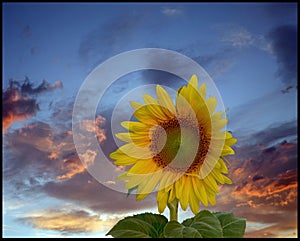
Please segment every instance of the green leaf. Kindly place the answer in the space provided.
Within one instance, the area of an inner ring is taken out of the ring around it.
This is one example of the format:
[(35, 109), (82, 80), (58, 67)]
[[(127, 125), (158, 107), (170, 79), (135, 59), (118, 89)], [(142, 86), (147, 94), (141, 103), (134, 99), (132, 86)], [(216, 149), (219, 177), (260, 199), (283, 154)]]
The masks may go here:
[(187, 227), (181, 224), (176, 221), (169, 221), (171, 222), (167, 223), (164, 229), (164, 237), (167, 238), (202, 238), (202, 236), (196, 229), (191, 227)]
[(138, 188), (138, 186), (135, 186), (135, 187), (128, 189), (127, 196), (128, 197), (132, 192)]
[(201, 234), (203, 238), (221, 238), (223, 237), (222, 232), (222, 228), (220, 222), (217, 217), (213, 215), (213, 214), (206, 210), (201, 210), (193, 219), (193, 221), (189, 220), (185, 220), (183, 223), (188, 226), (196, 229)]
[(183, 225), (186, 226), (190, 226), (194, 220), (194, 217), (187, 219), (182, 222)]
[(244, 236), (246, 225), (246, 219), (237, 217), (235, 216), (231, 213), (224, 213), (218, 212), (213, 214), (220, 220), (221, 226), (223, 230), (223, 237), (226, 238), (240, 238)]
[(168, 221), (166, 217), (162, 215), (155, 214), (149, 213), (143, 213), (145, 214), (140, 214), (125, 218), (119, 221), (106, 235), (110, 235), (116, 238), (158, 238), (161, 234), (165, 225)]

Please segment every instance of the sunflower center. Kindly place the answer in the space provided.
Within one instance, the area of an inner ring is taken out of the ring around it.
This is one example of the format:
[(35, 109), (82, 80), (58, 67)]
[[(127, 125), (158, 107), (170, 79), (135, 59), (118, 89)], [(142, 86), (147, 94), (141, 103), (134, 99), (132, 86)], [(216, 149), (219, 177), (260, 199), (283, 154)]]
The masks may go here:
[[(193, 172), (199, 169), (204, 161), (209, 145), (209, 136), (205, 135), (204, 129), (197, 124), (193, 123), (189, 118), (179, 119), (179, 121), (175, 118), (159, 124), (159, 128), (155, 128), (151, 136), (151, 140), (150, 149), (153, 154), (153, 159), (157, 165), (163, 168), (167, 167), (173, 171), (189, 173)], [(197, 150), (194, 150), (195, 146), (198, 146)]]

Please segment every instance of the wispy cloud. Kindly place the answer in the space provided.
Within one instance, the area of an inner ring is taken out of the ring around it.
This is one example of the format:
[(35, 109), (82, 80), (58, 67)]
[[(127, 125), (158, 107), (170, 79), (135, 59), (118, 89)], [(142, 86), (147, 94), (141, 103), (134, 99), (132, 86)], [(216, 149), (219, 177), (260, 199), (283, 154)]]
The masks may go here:
[(225, 34), (221, 40), (221, 41), (226, 42), (230, 44), (234, 47), (240, 48), (245, 47), (247, 47), (253, 45), (254, 41), (254, 38), (252, 34), (244, 28), (243, 27), (239, 27), (239, 28), (230, 30)]
[(161, 11), (164, 15), (169, 16), (173, 16), (182, 15), (183, 13), (182, 9), (174, 7), (164, 7), (164, 9), (163, 7)]
[(74, 210), (67, 212), (64, 210), (48, 210), (44, 211), (18, 219), (19, 221), (31, 224), (34, 228), (39, 229), (55, 231), (59, 232), (65, 235), (69, 235), (81, 233), (88, 233), (100, 231), (106, 231), (107, 229), (115, 224), (117, 220), (114, 219), (110, 220), (102, 220), (99, 215), (93, 215), (85, 211), (81, 210)]
[[(124, 51), (127, 47), (131, 40), (133, 40), (135, 35), (134, 33), (138, 32), (143, 21), (144, 17), (141, 13), (131, 13), (129, 14), (122, 14), (112, 19), (96, 28), (87, 34), (82, 40), (79, 47), (79, 56), (84, 63), (88, 62), (94, 64), (95, 62), (99, 63), (99, 61), (103, 60), (108, 57), (112, 56), (122, 50)], [(107, 46), (104, 49), (103, 46)]]
[[(221, 41), (233, 47), (233, 48), (242, 49), (250, 47), (254, 47), (262, 50), (269, 54), (273, 55), (276, 59), (278, 65), (278, 69), (274, 76), (282, 81), (285, 85), (285, 89), (283, 89), (283, 93), (287, 93), (290, 89), (296, 87), (297, 69), (297, 30), (296, 26), (290, 24), (277, 26), (272, 29), (266, 35), (252, 33), (244, 27), (234, 24), (220, 24), (213, 27), (222, 34)], [(293, 10), (290, 5), (285, 5), (288, 9), (283, 11), (289, 11)], [(279, 6), (274, 7), (280, 11), (281, 11)]]

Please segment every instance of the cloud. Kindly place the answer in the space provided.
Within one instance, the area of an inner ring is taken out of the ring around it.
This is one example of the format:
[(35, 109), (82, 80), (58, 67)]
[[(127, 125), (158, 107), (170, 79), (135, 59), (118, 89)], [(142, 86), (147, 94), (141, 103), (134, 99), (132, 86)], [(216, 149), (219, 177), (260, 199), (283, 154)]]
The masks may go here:
[(237, 53), (234, 48), (230, 47), (226, 47), (219, 50), (212, 54), (203, 55), (196, 57), (192, 58), (200, 64), (201, 67), (202, 65), (212, 78), (214, 78), (218, 77), (222, 75), (234, 66)]
[(63, 88), (63, 86), (62, 82), (58, 80), (54, 84), (50, 84), (45, 80), (43, 80), (43, 81), (38, 87), (34, 88), (33, 87), (34, 84), (30, 82), (28, 78), (27, 77), (21, 87), (21, 93), (24, 94), (34, 95), (35, 94), (39, 94), (43, 92), (50, 91), (54, 90), (58, 88)]
[(297, 227), (296, 217), (297, 205), (297, 190), (298, 186), (297, 175), (297, 133), (296, 122), (294, 121), (271, 126), (261, 131), (250, 134), (246, 133), (246, 138), (238, 138), (238, 142), (234, 147), (236, 154), (228, 159), (230, 162), (228, 175), (233, 181), (233, 185), (222, 186), (217, 197), (217, 203), (216, 210), (225, 212), (232, 211), (235, 215), (247, 218), (247, 224), (246, 237), (282, 237), (291, 236)]
[(298, 54), (297, 47), (298, 47), (297, 42), (297, 27), (294, 25), (283, 25), (277, 27), (270, 31), (267, 37), (271, 43), (272, 51), (277, 61), (278, 65), (277, 76), (285, 85), (287, 87), (291, 86), (294, 87), (296, 86), (297, 72), (297, 52)]
[[(223, 23), (221, 24), (217, 24), (213, 25), (213, 29), (215, 29), (220, 35), (220, 41), (224, 43), (226, 47), (227, 46), (229, 46), (232, 48), (228, 48), (232, 51), (240, 50), (245, 49), (251, 47), (255, 47), (264, 51), (270, 54), (272, 54), (272, 49), (270, 41), (264, 35), (251, 32), (246, 28), (243, 26), (237, 24), (233, 24)], [(228, 47), (224, 48), (227, 49)]]
[[(176, 51), (189, 57), (195, 61), (207, 71), (212, 78), (218, 77), (227, 71), (233, 66), (235, 61), (236, 51), (231, 47), (222, 48), (211, 54), (202, 54), (200, 55), (194, 50), (198, 48), (199, 43), (195, 43), (182, 48), (175, 49)], [(183, 64), (180, 58), (175, 58), (174, 59), (172, 55), (172, 61), (170, 61), (171, 57), (166, 54), (164, 57), (162, 55), (158, 60), (156, 56), (149, 55), (146, 61), (152, 65), (156, 65), (160, 68), (170, 70), (175, 72), (179, 75), (185, 76), (189, 76), (196, 71), (195, 70), (194, 66), (187, 66)], [(142, 79), (144, 83), (151, 84), (159, 84), (168, 86), (173, 89), (177, 89), (184, 84), (187, 84), (182, 79), (170, 73), (162, 71), (156, 70), (147, 70), (142, 72)], [(203, 80), (205, 77), (201, 72), (199, 78), (203, 77)]]
[(105, 130), (101, 128), (105, 123), (105, 121), (106, 121), (104, 117), (100, 115), (98, 115), (94, 121), (92, 120), (84, 120), (79, 124), (81, 124), (81, 128), (83, 128), (87, 130), (87, 132), (94, 132), (96, 136), (99, 143), (104, 142), (102, 141), (106, 140)]
[[(51, 125), (41, 122), (30, 123), (24, 127), (9, 133), (5, 136), (5, 148), (3, 168), (5, 202), (10, 203), (18, 198), (32, 201), (40, 198), (45, 200), (52, 199), (66, 203), (84, 210), (88, 210), (103, 214), (122, 214), (156, 207), (155, 194), (152, 194), (142, 202), (136, 202), (134, 194), (127, 197), (126, 193), (120, 193), (110, 189), (108, 185), (115, 185), (114, 180), (108, 180), (105, 186), (96, 181), (83, 167), (74, 147), (70, 123), (57, 128), (61, 122), (66, 123), (65, 116), (69, 115), (73, 105), (65, 104), (66, 108), (62, 110), (60, 105), (51, 108), (56, 117), (52, 119)], [(296, 129), (296, 121), (271, 126), (261, 131), (240, 137), (238, 143), (235, 147), (236, 155), (231, 160), (229, 177), (233, 179), (234, 185), (222, 186), (219, 194), (216, 208), (220, 211), (231, 211), (235, 214), (255, 223), (259, 222), (276, 226), (281, 233), (295, 228), (295, 222), (291, 222), (290, 226), (285, 226), (286, 216), (294, 213), (296, 209), (297, 188), (295, 178), (297, 158)], [(77, 220), (77, 211), (62, 212), (58, 211), (51, 216), (45, 214), (33, 215), (28, 215), (26, 221), (40, 229), (53, 230), (67, 234), (79, 232), (93, 232), (92, 228), (86, 231), (85, 226), (81, 229), (71, 223), (71, 217)], [(103, 117), (97, 116), (95, 121), (89, 120), (82, 122), (82, 127), (88, 131), (97, 130), (95, 136), (99, 133), (99, 139), (103, 148), (107, 148), (105, 152), (110, 152), (115, 146), (112, 139), (107, 137), (112, 134), (107, 133), (109, 127), (104, 130), (105, 122)], [(82, 222), (95, 224), (102, 217), (90, 218), (94, 216), (88, 213), (80, 216)], [(271, 236), (276, 234), (270, 230), (266, 234)], [(247, 236), (256, 235), (250, 232)], [(102, 229), (108, 228), (111, 223)], [(66, 220), (60, 223), (59, 220)], [(105, 138), (101, 135), (105, 133)]]
[(88, 233), (100, 231), (106, 231), (107, 229), (115, 224), (117, 220), (111, 219), (106, 220), (102, 220), (99, 215), (92, 215), (86, 211), (78, 210), (74, 210), (67, 212), (64, 210), (48, 210), (29, 216), (23, 218), (19, 218), (20, 222), (31, 224), (34, 228), (39, 229), (55, 231), (59, 232), (65, 235), (69, 235), (81, 233)]
[(32, 36), (32, 31), (30, 25), (26, 24), (28, 25), (26, 25), (22, 28), (21, 35), (22, 38), (28, 38)]
[(9, 80), (9, 87), (3, 90), (2, 100), (3, 106), (2, 116), (3, 130), (4, 132), (10, 127), (13, 122), (18, 121), (22, 121), (27, 119), (35, 115), (40, 109), (38, 104), (36, 98), (30, 97), (30, 95), (35, 95), (40, 94), (46, 91), (50, 91), (54, 90), (58, 88), (62, 88), (62, 82), (57, 80), (54, 84), (50, 84), (45, 80), (37, 87), (33, 89), (33, 83), (26, 77), (22, 84), (21, 81), (16, 81), (12, 79)]
[[(278, 69), (276, 75), (285, 85), (285, 89), (283, 89), (283, 93), (287, 93), (292, 88), (296, 87), (297, 69), (297, 26), (289, 24), (285, 25), (280, 25), (272, 29), (267, 35), (253, 34), (244, 27), (234, 24), (220, 24), (213, 27), (222, 33), (221, 41), (228, 44), (234, 48), (241, 49), (249, 47), (256, 47), (274, 56), (275, 56), (278, 65)], [(266, 9), (270, 9), (274, 8), (280, 12), (291, 12), (293, 9), (292, 5), (285, 5), (284, 3), (282, 9), (279, 5), (267, 6)]]
[(238, 28), (233, 28), (231, 29), (227, 32), (226, 33), (221, 40), (223, 42), (224, 42), (228, 43), (234, 47), (239, 48), (248, 47), (252, 45), (253, 45), (254, 41), (255, 41), (253, 36), (249, 31), (242, 27), (236, 27)]
[[(240, 103), (240, 105), (236, 107), (232, 108), (229, 114), (230, 118), (229, 127), (234, 129), (236, 134), (240, 135), (241, 133), (241, 138), (247, 138), (251, 142), (246, 136), (245, 133), (263, 130), (267, 128), (270, 122), (270, 119), (274, 120), (275, 125), (279, 123), (283, 120), (289, 120), (294, 121), (296, 117), (297, 109), (295, 98), (296, 98), (296, 92), (293, 92), (288, 95), (283, 95), (280, 91), (276, 90), (259, 98), (254, 99), (249, 101), (245, 103)], [(278, 108), (274, 108), (275, 105)]]
[(183, 11), (181, 9), (173, 7), (164, 7), (161, 11), (164, 15), (169, 16), (173, 16), (182, 15), (183, 13)]
[(83, 172), (76, 175), (69, 179), (67, 179), (61, 182), (54, 181), (46, 183), (43, 189), (49, 196), (57, 198), (62, 200), (71, 201), (78, 205), (82, 204), (86, 207), (90, 209), (98, 212), (114, 214), (127, 212), (137, 210), (144, 208), (151, 208), (155, 206), (155, 199), (152, 195), (141, 202), (137, 203), (135, 199), (135, 195), (131, 195), (127, 197), (127, 194), (118, 192), (107, 187), (97, 181), (87, 172)]
[[(61, 130), (54, 128), (48, 124), (40, 122), (34, 122), (8, 134), (5, 139), (5, 155), (4, 170), (3, 174), (5, 178), (5, 192), (9, 202), (10, 198), (15, 199), (24, 195), (24, 191), (29, 192), (32, 197), (42, 194), (60, 200), (68, 201), (92, 210), (111, 213), (131, 211), (146, 207), (152, 207), (155, 203), (152, 197), (137, 205), (134, 194), (127, 197), (126, 193), (120, 193), (105, 186), (94, 179), (89, 173), (78, 156), (73, 142), (72, 133), (69, 129), (65, 129)], [(104, 152), (110, 152), (115, 145), (112, 139), (108, 140), (103, 127), (105, 120), (102, 116), (97, 116), (95, 121), (87, 120), (83, 122), (81, 127), (89, 131), (93, 131), (93, 123), (95, 123), (96, 136), (100, 144), (110, 149)], [(93, 150), (88, 150), (86, 158), (90, 158)], [(105, 185), (115, 185), (114, 179), (109, 181)], [(57, 121), (65, 121), (57, 117), (53, 124)], [(89, 165), (93, 165), (93, 160), (90, 161)], [(8, 190), (12, 191), (8, 195)], [(14, 191), (18, 188), (18, 192)]]
[[(268, 177), (258, 176), (261, 178), (257, 178), (256, 174), (252, 179), (241, 185), (236, 186), (232, 194), (239, 196), (244, 195), (248, 198), (250, 198), (248, 205), (255, 207), (259, 204), (255, 204), (251, 199), (252, 198), (258, 198), (262, 199), (262, 204), (266, 205), (265, 201), (276, 198), (276, 201), (272, 200), (268, 205), (281, 206), (285, 206), (289, 204), (289, 202), (294, 202), (296, 197), (297, 181), (296, 170), (289, 170), (284, 173), (272, 178)], [(279, 195), (283, 193), (285, 195)]]
[[(83, 62), (88, 62), (94, 64), (94, 62), (98, 62), (108, 57), (108, 55), (112, 56), (122, 50), (133, 40), (135, 36), (134, 32), (138, 31), (144, 18), (143, 14), (139, 13), (132, 12), (129, 14), (121, 14), (96, 28), (87, 34), (82, 40), (79, 47), (79, 56)], [(103, 46), (108, 46), (104, 49)]]
[(3, 129), (2, 129), (4, 132), (10, 127), (13, 122), (17, 121), (21, 121), (25, 120), (30, 117), (34, 116), (39, 109), (39, 105), (37, 103), (35, 99), (29, 98), (26, 96), (20, 95), (19, 91), (16, 89), (6, 89), (3, 93), (3, 97), (2, 101), (3, 105), (2, 118)]
[[(85, 167), (83, 165), (77, 155), (78, 154), (72, 154), (65, 159), (64, 159), (62, 164), (61, 166), (61, 170), (64, 172), (61, 174), (56, 176), (56, 177), (58, 180), (69, 179), (78, 174), (86, 171)], [(55, 152), (52, 152), (50, 156), (47, 156), (51, 159), (53, 159), (53, 153)], [(57, 157), (54, 153), (54, 159), (57, 159)]]

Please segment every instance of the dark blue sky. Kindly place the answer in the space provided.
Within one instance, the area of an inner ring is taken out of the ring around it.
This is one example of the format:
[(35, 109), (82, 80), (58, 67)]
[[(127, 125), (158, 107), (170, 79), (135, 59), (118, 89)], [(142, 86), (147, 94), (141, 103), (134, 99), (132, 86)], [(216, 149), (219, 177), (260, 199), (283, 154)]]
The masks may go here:
[[(4, 149), (4, 177), (8, 177), (4, 183), (4, 234), (8, 237), (17, 236), (58, 235), (102, 235), (117, 218), (139, 208), (129, 204), (115, 216), (110, 213), (117, 209), (112, 204), (108, 205), (106, 201), (95, 209), (96, 198), (88, 195), (85, 199), (79, 195), (80, 202), (74, 202), (75, 194), (64, 196), (60, 188), (66, 187), (76, 188), (75, 184), (88, 175), (75, 165), (63, 166), (64, 160), (72, 160), (75, 148), (68, 147), (72, 141), (70, 131), (71, 117), (74, 99), (86, 77), (94, 68), (107, 59), (125, 51), (141, 48), (161, 48), (173, 50), (185, 55), (194, 60), (205, 69), (214, 81), (228, 110), (229, 122), (228, 127), (242, 141), (237, 145), (241, 149), (245, 147), (251, 135), (258, 142), (257, 133), (265, 133), (271, 128), (296, 124), (297, 72), (297, 4), (293, 3), (158, 3), (20, 3), (3, 3), (3, 72), (2, 76), (3, 92), (9, 87), (9, 78), (22, 83), (26, 75), (34, 84), (34, 89), (46, 79), (48, 84), (42, 92), (27, 95), (36, 101), (40, 109), (25, 109), (23, 115), (16, 115), (13, 110), (9, 122), (5, 112), (3, 123), (10, 123), (4, 135), (6, 142)], [(109, 88), (98, 108), (98, 113), (106, 118), (107, 140), (109, 140), (109, 130), (110, 112), (121, 97), (134, 88), (146, 84), (162, 84), (176, 89), (181, 85), (181, 81), (173, 81), (173, 76), (153, 71), (146, 71), (131, 74), (120, 79)], [(42, 221), (35, 217), (45, 213), (66, 224), (69, 219), (91, 222), (90, 227), (66, 226), (65, 231), (51, 226), (41, 226)], [(32, 175), (21, 175), (23, 180), (15, 181), (14, 177), (19, 176), (19, 159), (26, 148), (35, 150), (27, 166), (23, 163), (25, 170), (33, 170)], [(54, 176), (33, 176), (45, 167), (47, 160), (43, 160), (44, 165), (35, 167), (43, 154), (53, 161), (49, 170)], [(296, 131), (292, 131), (288, 136), (280, 135), (274, 136), (274, 143), (257, 143), (255, 144), (276, 145), (284, 139), (294, 141)], [(57, 177), (63, 176), (56, 171), (63, 169), (77, 174), (56, 182)], [(9, 98), (3, 107), (9, 114), (12, 107)], [(254, 220), (248, 232), (255, 230), (258, 220)], [(37, 196), (41, 197), (39, 204), (32, 206), (32, 202)], [(154, 208), (149, 200), (141, 209)], [(92, 189), (85, 188), (86, 193), (93, 192), (96, 184), (90, 181), (94, 185)], [(270, 231), (275, 236), (285, 235), (279, 232)], [(240, 155), (240, 161), (250, 158)], [(99, 209), (102, 213), (98, 218), (92, 215), (99, 215)], [(241, 163), (232, 165), (240, 168)], [(109, 141), (102, 143), (109, 147)], [(53, 153), (60, 153), (55, 159)], [(292, 164), (289, 169), (296, 169)], [(26, 192), (32, 193), (27, 198)], [(40, 190), (37, 195), (35, 187)], [(64, 86), (61, 90), (59, 82)]]

